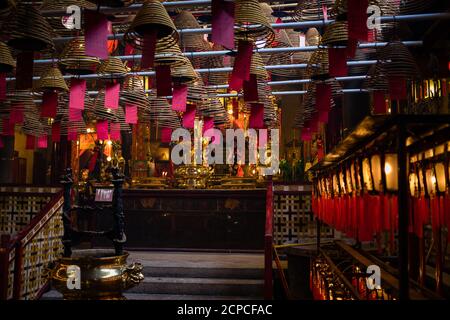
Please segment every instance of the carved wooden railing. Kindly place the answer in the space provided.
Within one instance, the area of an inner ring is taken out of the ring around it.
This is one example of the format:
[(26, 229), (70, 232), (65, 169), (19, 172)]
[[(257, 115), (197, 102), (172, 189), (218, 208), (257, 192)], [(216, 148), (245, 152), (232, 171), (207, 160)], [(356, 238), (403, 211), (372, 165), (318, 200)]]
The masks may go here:
[(62, 244), (61, 240), (63, 233), (62, 217), (63, 195), (61, 190), (52, 196), (50, 201), (33, 217), (28, 225), (14, 236), (3, 234), (1, 238), (0, 257), (0, 299), (4, 300), (11, 299), (38, 299), (45, 289), (47, 285), (47, 280), (44, 276), (44, 270), (49, 263), (57, 259), (62, 254)]

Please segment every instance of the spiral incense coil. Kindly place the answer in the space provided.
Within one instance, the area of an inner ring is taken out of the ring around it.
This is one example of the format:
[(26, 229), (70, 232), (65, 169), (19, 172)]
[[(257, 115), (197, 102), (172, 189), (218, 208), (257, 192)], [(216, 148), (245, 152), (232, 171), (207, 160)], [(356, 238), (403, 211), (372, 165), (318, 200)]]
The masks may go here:
[(324, 79), (329, 77), (328, 51), (327, 49), (318, 49), (312, 53), (311, 57), (308, 64), (306, 71), (307, 77), (315, 79)]
[(107, 7), (126, 7), (136, 2), (135, 0), (94, 0), (92, 1), (96, 3), (99, 5)]
[[(298, 4), (294, 12), (294, 16), (293, 16), (296, 21), (302, 21), (323, 20), (324, 18), (323, 13), (322, 6), (326, 5), (329, 9), (333, 4), (335, 0), (303, 0), (298, 2)], [(334, 18), (330, 10), (328, 18), (332, 19)]]
[(120, 127), (120, 131), (125, 132), (130, 132), (131, 130), (130, 124), (126, 123), (125, 113), (124, 110), (122, 106), (119, 106), (117, 110), (113, 110), (116, 111), (116, 115), (117, 121), (114, 121), (112, 122), (119, 123)]
[(382, 91), (389, 92), (389, 85), (387, 72), (383, 63), (379, 62), (370, 68), (368, 72), (368, 78), (364, 80), (363, 87), (372, 91)]
[[(207, 73), (203, 73), (202, 76), (204, 83), (211, 85), (222, 85), (228, 83), (228, 74), (223, 72), (209, 72)], [(204, 68), (211, 69), (220, 68), (224, 67), (223, 57), (215, 56), (211, 56), (208, 60), (204, 66)], [(213, 44), (212, 50), (217, 51), (225, 49), (221, 45)]]
[(208, 95), (206, 88), (201, 80), (197, 81), (198, 82), (188, 84), (187, 101), (188, 103), (197, 105), (198, 110), (203, 114), (204, 111), (207, 110), (209, 102)]
[(105, 107), (105, 90), (101, 89), (98, 93), (95, 99), (94, 100), (94, 111), (95, 119), (98, 120), (107, 120), (115, 122), (118, 120), (116, 114), (116, 110), (108, 108)]
[(235, 25), (238, 29), (235, 29), (235, 40), (242, 40), (255, 42), (257, 45), (270, 46), (275, 37), (275, 33), (266, 17), (258, 0), (235, 0)]
[[(288, 48), (293, 46), (287, 34), (287, 31), (283, 29), (275, 30), (274, 36), (275, 35), (274, 41), (272, 42), (271, 47), (276, 48)], [(279, 59), (285, 59), (291, 56), (294, 52), (286, 52), (282, 53), (262, 54), (264, 60), (267, 61)], [(265, 3), (260, 3), (262, 9), (269, 23), (276, 23), (276, 18), (272, 15), (273, 11), (269, 4)]]
[(379, 60), (384, 62), (384, 67), (389, 77), (399, 77), (407, 79), (411, 79), (418, 76), (419, 71), (414, 58), (408, 48), (400, 41), (392, 41), (384, 47), (380, 49), (379, 54)]
[(52, 38), (52, 29), (47, 21), (33, 5), (27, 4), (20, 2), (13, 16), (11, 23), (8, 28), (10, 39), (8, 45), (18, 50), (35, 51), (54, 51), (55, 47)]
[(101, 76), (102, 78), (107, 79), (120, 79), (124, 78), (127, 74), (128, 70), (127, 68), (120, 58), (112, 56), (110, 56), (107, 60), (103, 60), (100, 65), (97, 71)]
[(124, 36), (124, 40), (137, 48), (142, 49), (143, 47), (143, 42), (145, 34), (151, 32), (156, 32), (158, 41), (159, 40), (165, 39), (164, 44), (168, 48), (177, 43), (179, 36), (176, 30), (176, 28), (172, 20), (168, 14), (162, 3), (157, 0), (148, 0), (141, 7)]
[(95, 73), (95, 71), (99, 65), (100, 61), (97, 57), (85, 55), (85, 40), (84, 36), (79, 36), (70, 41), (65, 47), (60, 55), (60, 59), (59, 63), (64, 71), (73, 74), (86, 74)]
[(5, 0), (7, 1), (2, 1), (0, 5), (0, 28), (2, 28), (3, 24), (8, 21), (10, 20), (10, 18), (14, 12), (15, 11), (16, 3), (14, 0)]
[(317, 46), (320, 44), (321, 38), (319, 31), (315, 28), (309, 28), (307, 31), (305, 36), (306, 38), (305, 40), (307, 45), (312, 46)]
[(156, 45), (155, 56), (155, 60), (154, 58), (155, 65), (169, 65), (171, 66), (182, 65), (186, 62), (185, 57), (182, 53), (177, 43), (171, 44), (173, 45), (168, 46), (168, 39), (164, 38), (164, 39), (158, 41)]
[(145, 91), (143, 79), (141, 77), (134, 75), (129, 75), (125, 78), (120, 95), (120, 103), (124, 105), (128, 104), (133, 105), (137, 105), (138, 109), (145, 110), (149, 110), (149, 105), (147, 97)]
[(423, 12), (432, 7), (436, 0), (413, 0), (403, 1), (397, 2), (393, 0), (384, 0), (388, 2), (393, 6), (399, 4), (398, 8), (400, 13), (400, 14), (405, 15), (410, 14), (419, 13)]
[(348, 25), (347, 21), (334, 21), (326, 27), (323, 35), (321, 41), (321, 46), (329, 47), (338, 46), (347, 46), (348, 38)]
[(61, 72), (57, 66), (52, 66), (46, 70), (41, 76), (37, 83), (36, 88), (40, 91), (50, 90), (63, 91), (67, 91), (69, 90)]
[(12, 56), (10, 49), (7, 44), (1, 41), (0, 42), (0, 72), (3, 73), (7, 73), (13, 71), (16, 65), (16, 63)]
[(175, 129), (179, 128), (181, 124), (178, 116), (175, 111), (173, 111), (170, 105), (166, 99), (161, 97), (157, 97), (153, 94), (150, 94), (148, 98), (150, 105), (150, 112), (151, 120), (156, 121), (160, 127), (164, 127), (168, 128)]
[[(182, 33), (179, 38), (179, 42), (180, 46), (186, 50), (188, 48), (192, 49), (195, 51), (204, 51), (209, 50), (209, 46), (205, 42), (203, 35), (199, 34), (184, 34)], [(174, 20), (174, 24), (177, 29), (197, 29), (201, 27), (196, 19), (189, 11), (183, 10), (176, 16)]]
[[(365, 49), (357, 49), (356, 53), (355, 54), (354, 61), (371, 60), (375, 58), (375, 53), (376, 53), (375, 49), (363, 48)], [(358, 65), (356, 66), (350, 66), (349, 69), (349, 73), (351, 74), (362, 75), (366, 75), (371, 66), (367, 65)]]
[(183, 84), (195, 82), (198, 78), (198, 76), (193, 68), (193, 67), (190, 61), (187, 57), (183, 56), (183, 63), (181, 64), (177, 64), (171, 67), (171, 76), (174, 82), (177, 83), (185, 83)]
[(268, 74), (265, 68), (265, 66), (260, 54), (258, 52), (254, 52), (251, 59), (250, 71), (250, 75), (251, 74), (267, 79), (268, 78)]

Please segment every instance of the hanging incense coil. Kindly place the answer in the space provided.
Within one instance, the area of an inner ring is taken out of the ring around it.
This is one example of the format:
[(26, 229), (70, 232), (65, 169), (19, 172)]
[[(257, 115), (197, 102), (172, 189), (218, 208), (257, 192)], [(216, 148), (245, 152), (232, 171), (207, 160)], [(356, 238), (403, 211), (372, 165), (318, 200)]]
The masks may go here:
[(198, 77), (192, 66), (192, 65), (189, 59), (182, 55), (183, 59), (183, 63), (181, 64), (177, 64), (171, 67), (171, 76), (174, 82), (177, 83), (188, 83), (195, 82), (198, 78)]
[(116, 122), (118, 120), (116, 114), (116, 110), (108, 108), (105, 107), (105, 90), (103, 89), (101, 90), (100, 90), (95, 98), (93, 103), (94, 107), (94, 111), (95, 119), (98, 120), (107, 120)]
[[(327, 6), (329, 9), (333, 4), (334, 0), (305, 0), (303, 1), (299, 1), (293, 16), (296, 21), (303, 21), (320, 20), (324, 19), (323, 13), (322, 6)], [(328, 18), (334, 18), (330, 11)]]
[[(275, 36), (274, 40), (271, 45), (271, 47), (276, 48), (287, 48), (292, 47), (292, 44), (286, 30), (282, 29), (275, 30)], [(282, 53), (263, 54), (262, 56), (265, 61), (269, 61), (279, 59), (286, 59), (290, 57), (294, 52), (284, 52)], [(262, 9), (267, 19), (271, 24), (276, 23), (276, 18), (272, 15), (273, 11), (269, 4), (265, 3), (260, 3)]]
[[(347, 12), (348, 12), (347, 7), (347, 0), (335, 0), (333, 5), (331, 9), (332, 14), (333, 14), (338, 17), (341, 16), (346, 16)], [(385, 0), (369, 0), (368, 3), (369, 7), (371, 5), (375, 5), (381, 8), (383, 8), (383, 4)]]
[(321, 40), (321, 45), (326, 47), (341, 46), (347, 46), (348, 38), (348, 25), (347, 21), (334, 21), (326, 27), (326, 28)]
[(168, 46), (169, 40), (165, 38), (158, 41), (156, 45), (155, 56), (155, 60), (154, 58), (155, 65), (171, 65), (169, 66), (181, 65), (185, 63), (185, 57), (182, 53), (177, 43), (171, 44), (173, 45)]
[(59, 63), (64, 71), (73, 74), (86, 74), (95, 73), (95, 71), (99, 65), (100, 61), (97, 57), (85, 55), (85, 40), (84, 36), (79, 36), (72, 40), (66, 45), (61, 54)]
[(384, 66), (383, 63), (379, 62), (378, 63), (374, 65), (369, 69), (368, 73), (368, 77), (364, 82), (363, 87), (371, 91), (383, 91), (387, 92), (389, 91), (389, 87), (388, 76)]
[(120, 104), (123, 106), (129, 105), (133, 105), (137, 106), (138, 110), (138, 119), (144, 119), (146, 114), (149, 112), (149, 103), (145, 92), (143, 79), (136, 75), (129, 75), (125, 78), (120, 95)]
[(319, 31), (315, 28), (309, 28), (306, 33), (305, 35), (306, 39), (306, 44), (310, 46), (318, 46), (321, 40), (321, 37)]
[(180, 127), (180, 121), (178, 116), (175, 111), (173, 111), (170, 105), (166, 99), (161, 97), (156, 97), (153, 93), (148, 96), (150, 107), (150, 115), (152, 120), (157, 122), (158, 126), (167, 128), (176, 129)]
[(68, 109), (69, 102), (69, 94), (63, 94), (59, 100), (56, 117), (55, 118), (55, 123), (59, 123), (61, 127), (61, 135), (68, 135), (69, 132), (73, 131), (79, 134), (85, 134), (87, 129), (85, 121), (85, 118), (90, 119), (94, 119), (94, 116), (88, 116), (88, 114), (93, 113), (94, 109), (93, 100), (89, 96), (87, 90), (86, 92), (84, 102), (84, 106), (83, 117), (79, 120), (69, 120), (69, 107)]
[[(205, 41), (202, 34), (194, 34), (190, 33), (186, 34), (182, 33), (179, 38), (179, 43), (180, 47), (187, 51), (191, 49), (195, 51), (209, 50), (209, 47)], [(197, 20), (189, 11), (183, 10), (178, 13), (174, 20), (174, 24), (177, 29), (197, 29), (201, 27)]]
[(319, 80), (328, 78), (329, 76), (328, 53), (328, 49), (318, 49), (312, 53), (312, 54), (307, 66), (306, 73), (308, 77)]
[(107, 7), (126, 7), (136, 2), (135, 0), (92, 0), (95, 2), (99, 5)]
[(198, 110), (203, 114), (203, 113), (208, 107), (208, 96), (206, 88), (201, 80), (188, 84), (187, 101), (188, 103), (197, 105)]
[[(202, 77), (205, 84), (212, 85), (222, 85), (228, 83), (228, 77), (227, 73), (221, 72), (213, 72), (209, 71), (211, 72), (203, 73)], [(216, 56), (211, 56), (207, 61), (204, 66), (204, 68), (210, 69), (224, 68), (224, 57)], [(225, 49), (220, 45), (214, 44), (212, 48), (213, 51), (219, 51)]]
[(47, 21), (33, 5), (27, 4), (20, 2), (17, 7), (11, 23), (8, 28), (10, 37), (8, 44), (12, 47), (19, 50), (34, 51), (54, 51), (54, 44), (52, 38), (52, 29)]
[(379, 60), (383, 62), (384, 67), (389, 77), (400, 77), (410, 79), (417, 77), (419, 71), (414, 58), (411, 53), (408, 49), (402, 42), (398, 41), (392, 41), (384, 47), (380, 49), (379, 54)]
[(36, 88), (40, 91), (50, 90), (63, 91), (67, 91), (69, 90), (61, 72), (57, 66), (53, 66), (43, 73), (37, 83)]
[[(375, 58), (375, 50), (373, 49), (369, 49), (366, 48), (362, 49), (357, 49), (355, 56), (353, 60), (354, 61), (371, 60)], [(369, 69), (370, 69), (370, 65), (359, 65), (355, 66), (350, 66), (349, 69), (349, 73), (352, 74), (362, 75), (366, 75)]]
[(260, 54), (258, 52), (254, 52), (251, 59), (250, 72), (250, 73), (263, 78), (266, 79), (268, 78), (268, 74), (265, 68), (265, 66)]
[(157, 32), (157, 39), (160, 40), (165, 39), (164, 45), (168, 48), (177, 43), (179, 36), (176, 30), (176, 28), (172, 20), (168, 14), (162, 3), (156, 0), (149, 0), (145, 2), (137, 13), (133, 21), (124, 36), (124, 40), (137, 48), (142, 49), (144, 37), (146, 33), (153, 32)]
[(11, 15), (13, 14), (15, 10), (16, 4), (14, 0), (5, 0), (7, 1), (2, 1), (0, 7), (0, 29), (1, 29), (4, 23), (10, 20)]
[(7, 44), (3, 42), (0, 41), (0, 72), (3, 73), (7, 73), (13, 71), (16, 65), (16, 63), (12, 56), (11, 52)]
[(242, 40), (255, 42), (258, 47), (270, 46), (275, 37), (275, 33), (266, 17), (258, 0), (235, 0), (235, 25), (238, 29), (235, 29), (235, 40)]
[(100, 65), (97, 71), (101, 76), (102, 78), (107, 79), (120, 79), (124, 78), (127, 74), (128, 70), (127, 68), (120, 58), (112, 56), (110, 56), (107, 60), (103, 60)]
[(117, 120), (112, 122), (119, 123), (120, 127), (120, 131), (125, 132), (130, 132), (131, 130), (130, 124), (126, 123), (125, 113), (124, 110), (122, 106), (121, 107), (120, 105), (116, 111), (115, 109), (116, 113)]

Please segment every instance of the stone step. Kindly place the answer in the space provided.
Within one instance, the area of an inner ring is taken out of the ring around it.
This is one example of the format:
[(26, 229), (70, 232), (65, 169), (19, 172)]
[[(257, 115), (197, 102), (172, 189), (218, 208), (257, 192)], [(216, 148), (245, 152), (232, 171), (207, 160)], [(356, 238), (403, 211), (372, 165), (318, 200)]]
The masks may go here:
[(186, 267), (166, 267), (144, 266), (143, 273), (145, 277), (155, 277), (194, 278), (208, 278), (231, 279), (262, 279), (264, 275), (264, 270), (255, 268), (208, 268)]
[(153, 277), (146, 277), (138, 286), (134, 287), (127, 291), (129, 293), (162, 294), (185, 295), (198, 295), (221, 296), (243, 296), (259, 298), (263, 296), (264, 280), (246, 279), (234, 279), (212, 278), (185, 278)]
[[(135, 293), (131, 293), (125, 292), (124, 295), (127, 300), (175, 300), (179, 301), (188, 300), (247, 300), (261, 300), (263, 299), (258, 297), (238, 296), (224, 296), (194, 295), (188, 295), (166, 294), (155, 294)], [(55, 290), (50, 290), (41, 297), (41, 300), (62, 300), (62, 294), (61, 294)]]

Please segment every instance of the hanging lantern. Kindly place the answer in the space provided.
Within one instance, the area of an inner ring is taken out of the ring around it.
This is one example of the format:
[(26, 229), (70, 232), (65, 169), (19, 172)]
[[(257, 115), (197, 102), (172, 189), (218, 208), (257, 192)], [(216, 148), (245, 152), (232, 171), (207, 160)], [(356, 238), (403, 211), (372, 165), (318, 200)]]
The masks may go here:
[(398, 189), (398, 165), (397, 154), (385, 154), (384, 174), (385, 174), (386, 187), (387, 191), (397, 191)]
[(339, 177), (337, 173), (334, 173), (332, 177), (333, 190), (334, 196), (338, 196), (339, 194)]
[(433, 169), (430, 168), (425, 171), (425, 179), (428, 192), (429, 195), (432, 196), (436, 195), (437, 189), (437, 180)]
[(418, 197), (419, 195), (419, 181), (418, 177), (416, 173), (411, 173), (409, 176), (409, 182), (410, 192), (411, 196)]
[(441, 193), (445, 192), (446, 188), (446, 181), (445, 177), (446, 173), (445, 171), (445, 167), (443, 163), (436, 163), (434, 166), (436, 183), (438, 192)]
[(364, 189), (369, 191), (373, 191), (373, 183), (370, 166), (370, 162), (369, 158), (364, 158), (362, 164), (363, 181)]
[(362, 186), (360, 173), (359, 168), (359, 164), (358, 160), (355, 160), (351, 165), (350, 169), (351, 171), (352, 179), (354, 183), (353, 182), (354, 191), (360, 191)]
[(381, 156), (379, 155), (373, 155), (371, 158), (371, 169), (373, 181), (373, 185), (376, 191), (380, 192), (383, 191), (382, 174), (381, 160)]
[[(347, 190), (348, 193), (352, 193), (355, 189), (353, 180), (352, 171), (350, 166), (348, 166), (345, 171), (346, 174)], [(353, 164), (352, 165), (353, 167)]]
[(341, 193), (343, 193), (345, 194), (347, 190), (346, 189), (345, 176), (345, 172), (343, 168), (342, 170), (340, 170), (338, 174), (339, 174), (339, 181)]

